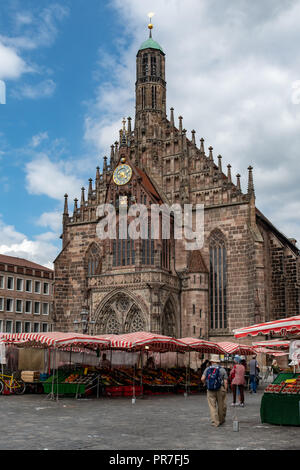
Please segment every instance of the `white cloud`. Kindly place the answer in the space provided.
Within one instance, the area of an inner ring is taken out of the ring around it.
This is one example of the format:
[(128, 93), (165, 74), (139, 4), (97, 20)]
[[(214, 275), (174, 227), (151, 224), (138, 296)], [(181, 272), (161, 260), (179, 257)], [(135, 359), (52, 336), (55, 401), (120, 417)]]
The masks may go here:
[(56, 87), (56, 83), (51, 79), (47, 79), (35, 84), (28, 84), (24, 83), (20, 85), (13, 90), (12, 95), (16, 98), (21, 99), (25, 98), (26, 99), (35, 99), (46, 98), (50, 97), (54, 94)]
[[(37, 74), (42, 72), (42, 67), (32, 63), (28, 53), (39, 48), (52, 46), (56, 39), (58, 34), (58, 23), (62, 21), (69, 13), (69, 9), (57, 3), (55, 3), (45, 8), (37, 10), (34, 15), (31, 11), (18, 11), (19, 5), (11, 6), (11, 22), (15, 24), (18, 34), (9, 36), (4, 34), (0, 35), (0, 80), (20, 79), (26, 73)], [(49, 97), (53, 95), (56, 85), (54, 81), (47, 78), (34, 85), (26, 83), (12, 91), (12, 96), (19, 98), (37, 99), (43, 97)], [(6, 12), (8, 19), (10, 14)]]
[(7, 79), (16, 79), (20, 77), (24, 73), (30, 70), (26, 64), (23, 59), (19, 56), (17, 52), (13, 49), (4, 45), (0, 41), (0, 79), (6, 80)]
[(51, 234), (55, 233), (56, 237), (60, 235), (62, 231), (62, 210), (58, 210), (50, 212), (45, 212), (39, 217), (37, 221), (37, 225), (44, 227), (48, 227), (54, 232), (50, 232)]
[(59, 247), (50, 242), (55, 240), (56, 235), (52, 236), (48, 233), (37, 236), (34, 240), (30, 240), (27, 236), (17, 231), (14, 226), (6, 225), (0, 217), (0, 230), (1, 234), (0, 253), (12, 256), (20, 257), (53, 269), (53, 262), (59, 251)]
[(32, 147), (35, 148), (39, 146), (43, 141), (48, 139), (48, 133), (46, 132), (40, 132), (40, 133), (32, 137), (31, 144)]
[(43, 153), (39, 153), (35, 159), (26, 164), (25, 170), (26, 174), (26, 182), (28, 193), (36, 195), (45, 195), (53, 199), (63, 200), (64, 194), (67, 192), (71, 198), (75, 198), (83, 183), (70, 170), (70, 163), (64, 162), (63, 161), (55, 162), (51, 161), (47, 155)]

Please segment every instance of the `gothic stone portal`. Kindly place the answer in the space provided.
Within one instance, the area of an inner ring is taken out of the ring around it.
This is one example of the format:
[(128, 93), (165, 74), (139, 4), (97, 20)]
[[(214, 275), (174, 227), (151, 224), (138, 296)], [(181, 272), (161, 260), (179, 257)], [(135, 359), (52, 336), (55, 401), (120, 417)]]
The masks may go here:
[(97, 315), (96, 326), (96, 330), (97, 334), (117, 334), (128, 333), (146, 330), (146, 322), (144, 314), (131, 297), (123, 293), (119, 293), (114, 295), (100, 310)]

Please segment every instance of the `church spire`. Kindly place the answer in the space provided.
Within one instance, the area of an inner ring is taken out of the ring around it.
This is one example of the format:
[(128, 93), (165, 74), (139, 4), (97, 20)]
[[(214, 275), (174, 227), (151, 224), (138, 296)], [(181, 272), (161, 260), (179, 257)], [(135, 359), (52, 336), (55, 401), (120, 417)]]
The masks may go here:
[(254, 185), (253, 180), (253, 174), (252, 172), (253, 168), (254, 167), (250, 166), (248, 168), (249, 173), (248, 176), (248, 194), (251, 196), (255, 197)]
[(148, 24), (149, 34), (149, 38), (142, 43), (137, 54), (136, 105), (135, 127), (140, 129), (145, 127), (143, 123), (144, 112), (151, 113), (151, 120), (157, 117), (164, 119), (166, 118), (166, 92), (165, 69), (165, 55), (162, 48), (157, 42), (153, 40), (152, 35), (153, 25), (151, 19), (155, 13), (149, 13), (150, 23)]
[(229, 163), (227, 166), (228, 171), (227, 174), (228, 182), (231, 183), (232, 183), (231, 169), (231, 165)]
[(153, 30), (152, 17), (155, 15), (153, 14), (155, 13), (152, 12), (148, 13), (148, 15), (150, 22), (148, 25), (149, 33), (149, 39), (152, 38), (152, 28)]
[(174, 126), (174, 109), (172, 106), (170, 109), (170, 123), (173, 128)]
[(69, 215), (68, 212), (68, 194), (65, 194), (64, 196), (65, 200), (64, 205), (64, 216), (68, 216)]
[(237, 188), (238, 192), (241, 192), (241, 183), (240, 181), (241, 175), (239, 174), (236, 175), (237, 181)]

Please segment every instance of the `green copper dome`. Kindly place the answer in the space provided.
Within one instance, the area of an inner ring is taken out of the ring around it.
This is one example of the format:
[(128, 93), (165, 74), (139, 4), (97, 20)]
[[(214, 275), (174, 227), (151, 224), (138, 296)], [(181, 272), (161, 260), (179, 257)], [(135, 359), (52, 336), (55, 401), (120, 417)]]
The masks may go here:
[(162, 53), (163, 51), (163, 50), (161, 46), (155, 41), (154, 41), (151, 37), (144, 41), (139, 49), (139, 50), (143, 50), (149, 48), (160, 50)]

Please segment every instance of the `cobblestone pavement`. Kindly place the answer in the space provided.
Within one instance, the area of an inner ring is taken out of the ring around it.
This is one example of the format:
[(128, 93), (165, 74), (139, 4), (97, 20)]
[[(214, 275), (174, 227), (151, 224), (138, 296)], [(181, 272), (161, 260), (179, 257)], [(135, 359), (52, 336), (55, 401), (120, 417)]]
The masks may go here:
[(250, 450), (295, 450), (300, 448), (300, 427), (278, 426), (260, 423), (260, 403), (262, 395), (262, 390), (255, 395), (246, 394), (246, 408), (236, 408), (239, 425), (239, 432), (233, 432), (233, 409), (230, 405), (232, 396), (228, 394), (227, 421), (219, 428), (212, 427), (210, 423), (207, 403), (205, 394), (191, 395), (187, 397), (175, 395), (149, 397), (137, 399), (135, 404), (128, 398), (115, 398), (85, 399), (61, 398), (57, 401), (50, 400), (44, 395), (0, 396), (1, 427), (0, 432), (0, 450), (85, 450), (202, 450), (206, 449), (231, 450), (237, 449)]

